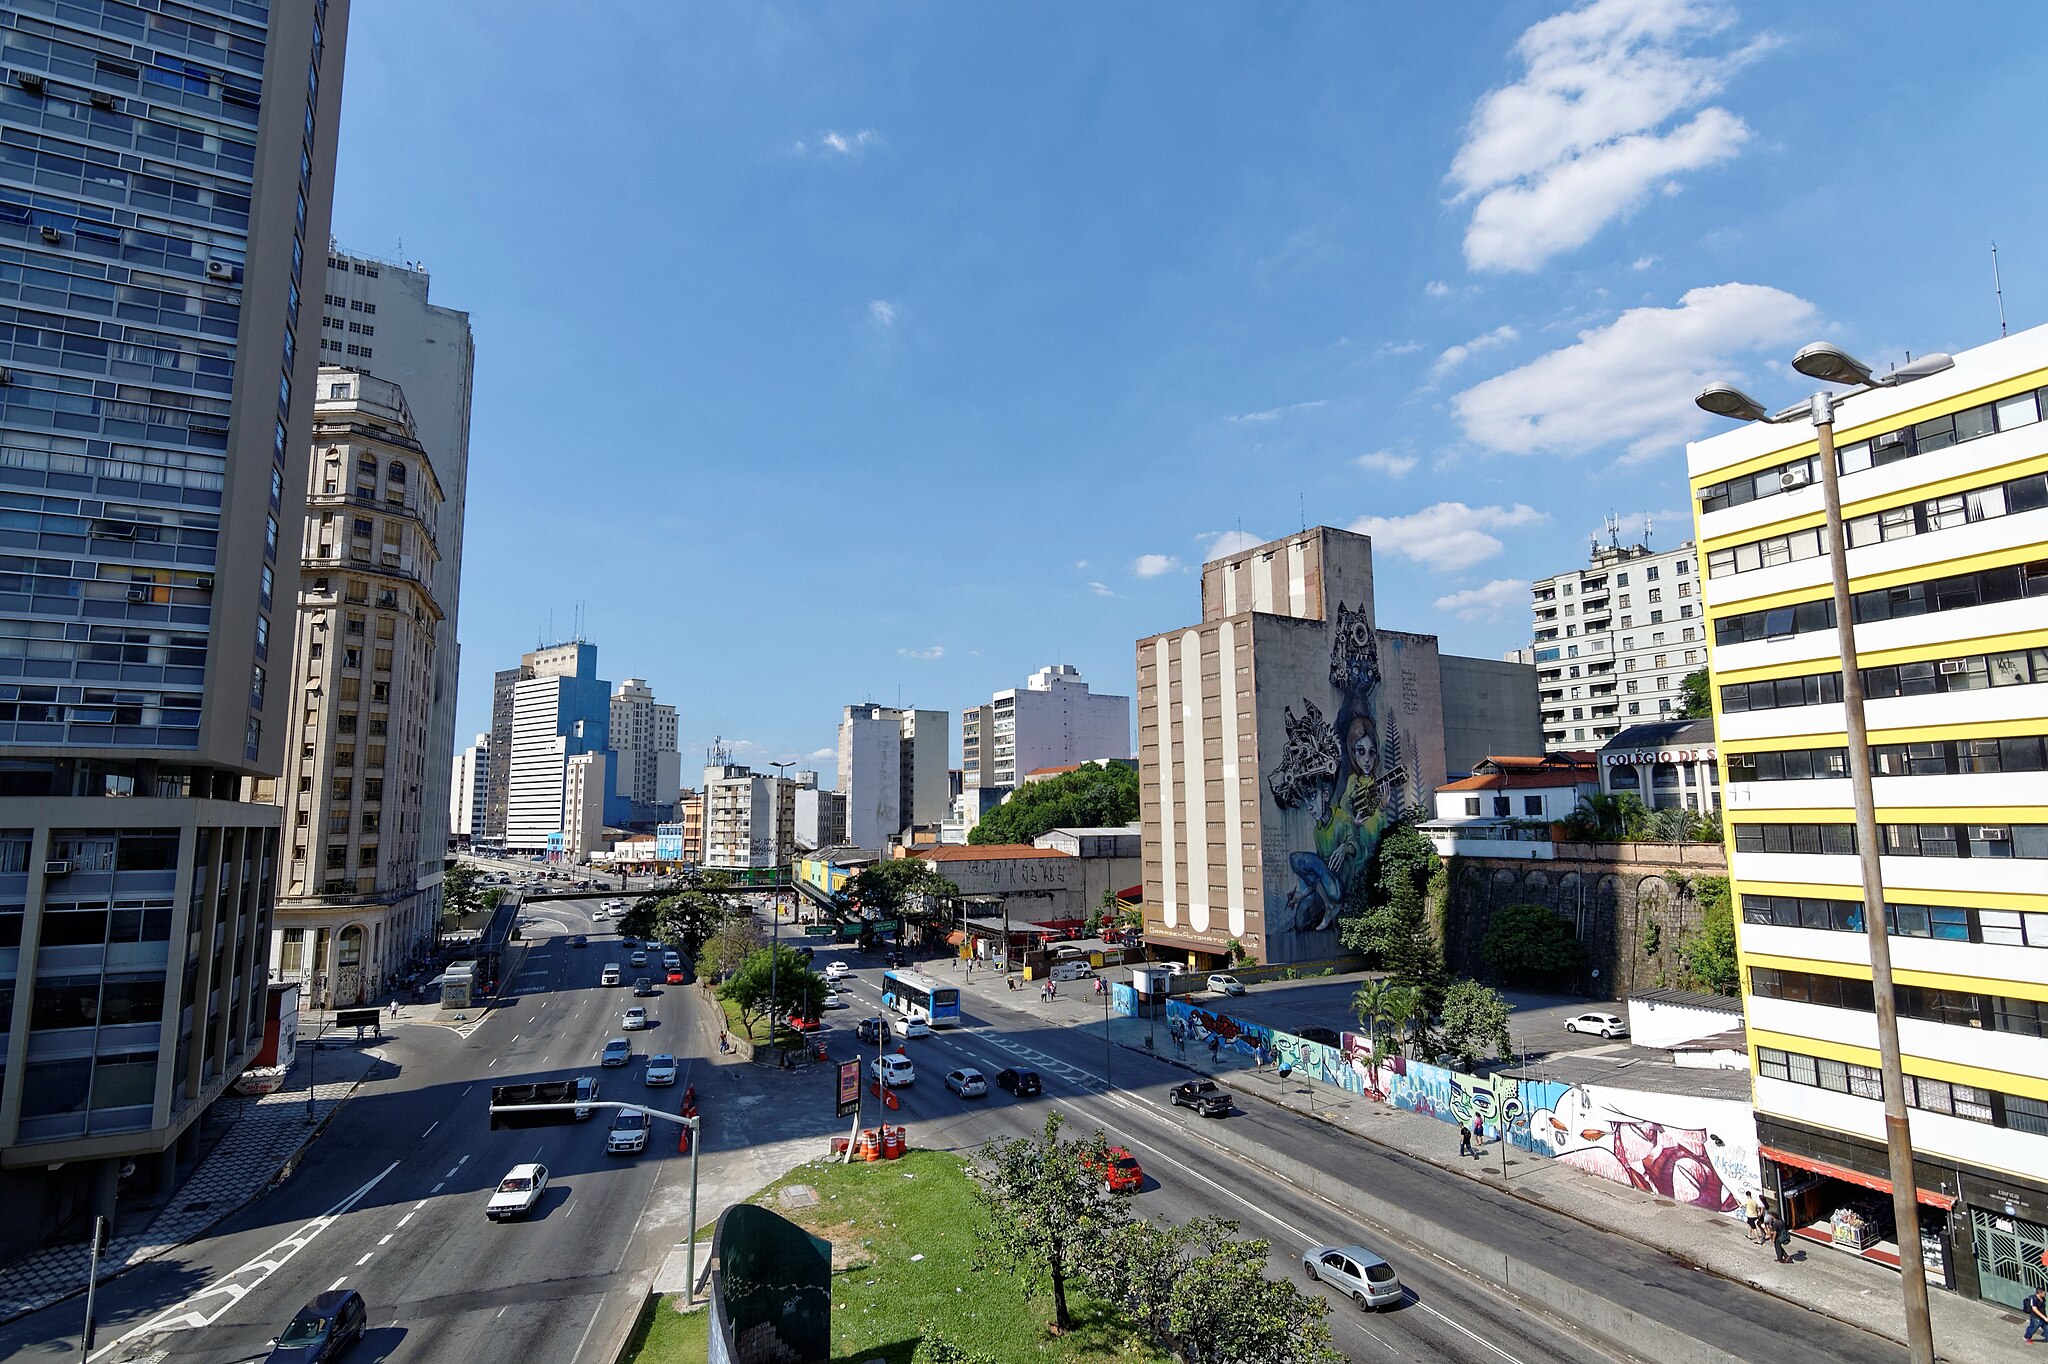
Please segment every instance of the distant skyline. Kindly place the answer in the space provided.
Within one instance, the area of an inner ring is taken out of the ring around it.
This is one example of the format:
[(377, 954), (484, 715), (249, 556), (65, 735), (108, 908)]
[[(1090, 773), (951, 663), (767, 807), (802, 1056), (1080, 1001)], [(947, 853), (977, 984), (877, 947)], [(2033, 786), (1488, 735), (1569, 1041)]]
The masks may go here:
[(582, 613), (606, 678), (641, 677), (680, 712), (685, 771), (717, 734), (746, 762), (790, 757), (831, 772), (839, 708), (860, 699), (958, 711), (1056, 661), (1074, 664), (1096, 689), (1134, 695), (1133, 641), (1196, 618), (1203, 559), (1320, 522), (1372, 535), (1381, 624), (1440, 635), (1447, 651), (1491, 657), (1529, 641), (1527, 582), (1579, 564), (1609, 514), (1664, 548), (1691, 536), (1682, 446), (1716, 428), (1690, 402), (1710, 377), (1789, 403), (1808, 389), (1785, 362), (1802, 342), (1831, 338), (1877, 366), (1996, 339), (1990, 244), (1997, 241), (2010, 329), (2041, 323), (2048, 287), (2048, 190), (2015, 140), (2048, 50), (2048, 12), (2038, 5), (1866, 6), (1852, 24), (1827, 11), (1695, 0), (1422, 7), (814, 7), (769, 3), (620, 8), (564, 25), (558, 7), (508, 0), (482, 25), (466, 9), (362, 6), (352, 18), (334, 223), (342, 246), (431, 267), (435, 301), (471, 312), (478, 347), (458, 737), (488, 730), (491, 674)]

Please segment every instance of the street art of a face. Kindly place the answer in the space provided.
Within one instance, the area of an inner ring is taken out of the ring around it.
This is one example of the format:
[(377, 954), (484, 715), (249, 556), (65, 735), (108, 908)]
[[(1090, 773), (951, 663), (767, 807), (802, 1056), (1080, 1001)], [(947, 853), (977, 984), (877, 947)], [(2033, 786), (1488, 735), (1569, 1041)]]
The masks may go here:
[[(1738, 1203), (1716, 1164), (1709, 1144), (1719, 1142), (1705, 1128), (1670, 1126), (1656, 1120), (1616, 1111), (1582, 1086), (1567, 1089), (1551, 1107), (1531, 1115), (1531, 1137), (1550, 1154), (1580, 1170), (1714, 1212), (1732, 1212)], [(1637, 1102), (1653, 1101), (1654, 1096), (1632, 1095)]]

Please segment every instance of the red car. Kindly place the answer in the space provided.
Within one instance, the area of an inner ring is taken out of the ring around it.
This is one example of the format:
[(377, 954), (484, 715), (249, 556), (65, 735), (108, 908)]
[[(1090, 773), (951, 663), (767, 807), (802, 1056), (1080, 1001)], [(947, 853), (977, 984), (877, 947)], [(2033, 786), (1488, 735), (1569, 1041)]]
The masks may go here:
[(680, 985), (684, 983), (684, 973), (679, 968), (666, 972), (666, 983), (673, 985)]
[(1106, 1149), (1107, 1165), (1096, 1162), (1092, 1156), (1082, 1156), (1084, 1167), (1102, 1175), (1109, 1191), (1113, 1193), (1137, 1192), (1145, 1182), (1142, 1169), (1136, 1158), (1123, 1146), (1111, 1146)]

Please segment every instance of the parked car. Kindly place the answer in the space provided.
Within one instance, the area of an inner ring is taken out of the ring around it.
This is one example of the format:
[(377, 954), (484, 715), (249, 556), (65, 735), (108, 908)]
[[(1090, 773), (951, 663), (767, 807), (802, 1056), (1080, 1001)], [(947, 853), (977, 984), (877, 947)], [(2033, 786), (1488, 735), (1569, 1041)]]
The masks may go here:
[(575, 1101), (578, 1106), (573, 1114), (577, 1121), (586, 1120), (591, 1117), (594, 1110), (588, 1106), (599, 1097), (599, 1085), (593, 1077), (582, 1076), (576, 1078)]
[(913, 1063), (906, 1057), (898, 1055), (888, 1055), (871, 1062), (869, 1067), (871, 1077), (892, 1088), (906, 1086), (914, 1083), (915, 1071)]
[(633, 987), (633, 993), (635, 997), (652, 997), (658, 993), (651, 978), (643, 976), (635, 979)]
[(322, 1364), (338, 1358), (361, 1340), (367, 1326), (367, 1307), (360, 1293), (350, 1288), (331, 1289), (314, 1297), (295, 1316), (283, 1332), (270, 1341), (266, 1364)]
[(1321, 1025), (1309, 1025), (1293, 1030), (1295, 1034), (1304, 1040), (1332, 1047), (1341, 1047), (1341, 1037), (1337, 1031)]
[(1207, 979), (1207, 987), (1209, 991), (1232, 996), (1241, 996), (1246, 994), (1246, 987), (1236, 976), (1225, 973), (1211, 973)]
[(626, 1031), (643, 1030), (648, 1026), (648, 1018), (646, 1009), (641, 1006), (632, 1006), (625, 1010), (622, 1020), (622, 1026)]
[(1376, 1308), (1394, 1305), (1402, 1299), (1403, 1289), (1397, 1273), (1383, 1257), (1361, 1245), (1313, 1246), (1304, 1251), (1302, 1261), (1305, 1273), (1313, 1281), (1326, 1282), (1365, 1308)]
[(527, 1217), (540, 1201), (548, 1180), (547, 1167), (536, 1163), (524, 1163), (512, 1167), (488, 1200), (486, 1211), (489, 1219), (497, 1221)]
[(607, 1137), (606, 1149), (608, 1154), (628, 1154), (643, 1151), (646, 1144), (649, 1120), (644, 1114), (629, 1109), (617, 1112)]
[(1005, 1068), (997, 1074), (997, 1086), (1012, 1093), (1020, 1099), (1042, 1093), (1042, 1079), (1036, 1071), (1027, 1069)]
[(970, 1067), (952, 1070), (945, 1078), (945, 1085), (962, 1098), (986, 1096), (987, 1090), (987, 1083), (980, 1071)]
[(624, 1066), (629, 1063), (632, 1053), (630, 1040), (622, 1038), (608, 1040), (601, 1051), (600, 1064), (606, 1067)]
[(650, 1086), (673, 1086), (677, 1077), (677, 1062), (671, 1054), (658, 1053), (648, 1057), (643, 1074), (644, 1082)]
[(1572, 1033), (1591, 1033), (1609, 1039), (1629, 1036), (1629, 1029), (1625, 1020), (1613, 1013), (1584, 1013), (1566, 1021), (1565, 1030)]
[(1112, 1145), (1106, 1149), (1106, 1161), (1100, 1161), (1087, 1153), (1081, 1157), (1083, 1166), (1101, 1175), (1109, 1191), (1113, 1193), (1135, 1192), (1142, 1188), (1144, 1177), (1140, 1164), (1127, 1148)]
[(883, 1043), (890, 1039), (892, 1032), (888, 1021), (878, 1016), (861, 1019), (856, 1030), (860, 1042), (872, 1045)]
[(1172, 1105), (1189, 1107), (1206, 1117), (1228, 1116), (1232, 1108), (1232, 1100), (1229, 1093), (1212, 1080), (1205, 1079), (1182, 1082), (1169, 1092)]
[(1159, 968), (1164, 970), (1169, 976), (1175, 976), (1186, 974), (1189, 969), (1184, 963), (1171, 961), (1156, 964)]

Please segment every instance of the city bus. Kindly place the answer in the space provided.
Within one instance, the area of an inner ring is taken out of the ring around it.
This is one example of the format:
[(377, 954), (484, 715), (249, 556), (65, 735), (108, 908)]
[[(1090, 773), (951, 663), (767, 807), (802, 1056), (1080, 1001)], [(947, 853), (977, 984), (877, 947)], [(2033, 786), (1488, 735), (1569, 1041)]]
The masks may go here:
[(884, 973), (882, 985), (882, 1004), (905, 1018), (921, 1018), (933, 1027), (956, 1025), (961, 1021), (960, 992), (957, 986), (946, 984), (930, 976), (907, 970), (891, 970)]

